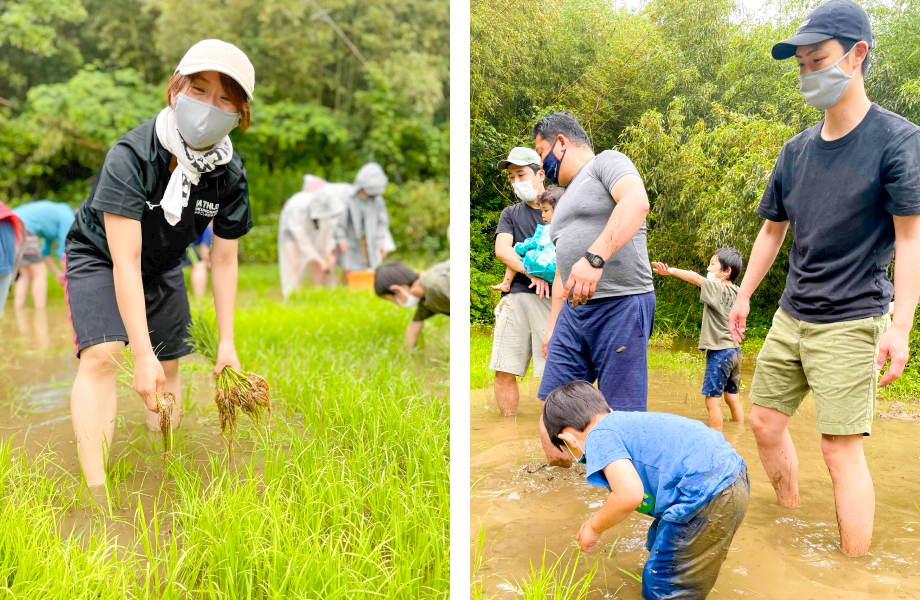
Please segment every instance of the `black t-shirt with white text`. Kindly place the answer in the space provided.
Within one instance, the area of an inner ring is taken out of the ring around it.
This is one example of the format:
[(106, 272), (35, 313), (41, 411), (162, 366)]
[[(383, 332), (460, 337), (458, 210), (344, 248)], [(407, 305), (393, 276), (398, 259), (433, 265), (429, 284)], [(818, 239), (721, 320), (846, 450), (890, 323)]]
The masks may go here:
[(789, 221), (793, 239), (785, 290), (779, 305), (796, 319), (816, 323), (838, 322), (884, 315), (888, 310), (894, 291), (886, 270), (894, 255), (895, 238), (893, 216), (920, 215), (920, 128), (902, 117), (873, 104), (871, 109), (856, 128), (838, 140), (824, 141), (820, 134), (824, 121), (802, 132), (784, 144), (757, 210), (760, 216), (775, 222)]
[[(512, 246), (518, 243), (523, 242), (535, 234), (537, 226), (544, 224), (541, 210), (530, 206), (525, 202), (521, 201), (507, 207), (501, 212), (496, 230), (496, 236), (501, 233), (510, 233), (513, 237)], [(530, 288), (532, 281), (528, 276), (516, 272), (511, 284), (510, 293), (523, 292), (536, 293), (536, 286)]]
[(159, 142), (155, 134), (155, 117), (131, 130), (110, 148), (89, 196), (77, 210), (76, 219), (66, 239), (66, 252), (94, 255), (112, 264), (104, 224), (104, 212), (140, 221), (142, 241), (141, 270), (143, 275), (155, 275), (177, 267), (188, 246), (203, 233), (212, 219), (214, 235), (226, 239), (239, 239), (252, 228), (252, 221), (246, 172), (241, 160), (235, 152), (230, 162), (217, 166), (214, 171), (201, 175), (198, 185), (192, 185), (189, 200), (176, 226), (169, 225), (160, 204), (171, 176), (169, 166), (172, 156)]

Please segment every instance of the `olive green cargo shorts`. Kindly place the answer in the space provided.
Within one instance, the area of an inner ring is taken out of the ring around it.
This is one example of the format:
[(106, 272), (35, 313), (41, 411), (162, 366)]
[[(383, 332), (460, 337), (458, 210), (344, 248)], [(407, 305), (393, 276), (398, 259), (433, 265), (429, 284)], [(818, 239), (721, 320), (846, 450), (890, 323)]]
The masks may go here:
[(818, 431), (823, 434), (832, 435), (870, 434), (874, 414), (878, 376), (875, 366), (880, 338), (890, 325), (890, 317), (886, 315), (833, 323), (812, 323), (796, 320), (780, 307), (774, 315), (772, 326), (757, 359), (750, 397), (754, 404), (774, 409), (792, 417), (810, 388), (814, 393)]

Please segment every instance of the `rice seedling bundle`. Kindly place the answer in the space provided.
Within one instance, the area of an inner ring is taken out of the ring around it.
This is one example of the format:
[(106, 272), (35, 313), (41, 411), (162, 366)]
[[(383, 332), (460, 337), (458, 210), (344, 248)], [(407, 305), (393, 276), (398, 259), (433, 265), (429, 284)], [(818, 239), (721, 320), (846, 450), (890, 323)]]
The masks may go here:
[[(267, 381), (256, 373), (241, 371), (227, 364), (221, 371), (216, 379), (215, 402), (219, 414), (222, 438), (226, 441), (230, 460), (232, 460), (233, 443), (236, 435), (238, 424), (237, 410), (248, 416), (258, 426), (261, 422), (264, 411), (268, 411), (268, 419), (271, 419), (270, 387)], [(199, 314), (192, 321), (189, 327), (189, 342), (195, 351), (203, 356), (212, 364), (216, 364), (219, 338), (217, 328), (210, 320)]]

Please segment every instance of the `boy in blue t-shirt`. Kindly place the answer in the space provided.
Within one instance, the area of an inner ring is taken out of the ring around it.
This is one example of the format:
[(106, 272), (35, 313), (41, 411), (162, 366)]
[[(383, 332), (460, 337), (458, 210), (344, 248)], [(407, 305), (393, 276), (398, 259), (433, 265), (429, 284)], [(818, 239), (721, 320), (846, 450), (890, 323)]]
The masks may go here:
[(697, 421), (671, 414), (650, 412), (612, 412), (601, 393), (588, 382), (574, 381), (556, 389), (547, 396), (543, 412), (543, 420), (551, 443), (561, 449), (566, 448), (576, 461), (586, 463), (587, 483), (608, 489), (610, 493), (604, 505), (583, 524), (576, 538), (582, 550), (589, 553), (603, 531), (625, 520), (633, 510), (654, 517), (646, 542), (650, 555), (644, 567), (642, 596), (646, 599), (705, 598), (714, 584), (734, 536), (745, 516), (750, 488), (745, 462), (724, 439), (721, 434)]
[[(537, 226), (534, 235), (522, 242), (515, 244), (514, 248), (518, 255), (523, 257), (523, 266), (526, 274), (535, 276), (552, 283), (555, 277), (556, 267), (555, 247), (549, 236), (549, 230), (555, 208), (565, 189), (558, 186), (549, 186), (536, 200), (541, 212), (545, 224)], [(491, 286), (491, 288), (507, 293), (511, 291), (511, 283), (516, 273), (508, 266), (501, 283)]]

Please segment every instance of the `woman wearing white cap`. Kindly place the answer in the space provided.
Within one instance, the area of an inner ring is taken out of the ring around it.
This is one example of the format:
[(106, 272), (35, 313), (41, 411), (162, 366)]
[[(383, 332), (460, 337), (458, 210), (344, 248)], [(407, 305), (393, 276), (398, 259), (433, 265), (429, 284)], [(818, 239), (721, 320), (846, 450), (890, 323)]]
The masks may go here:
[(382, 167), (378, 163), (370, 162), (361, 167), (356, 176), (353, 184), (346, 189), (349, 193), (342, 195), (347, 209), (340, 218), (336, 236), (339, 252), (339, 264), (345, 273), (351, 271), (375, 269), (380, 265), (388, 253), (396, 249), (389, 227), (389, 217), (382, 195), (386, 190), (388, 179)]
[[(245, 54), (233, 45), (217, 40), (203, 40), (188, 50), (166, 88), (167, 107), (156, 117), (131, 130), (110, 149), (88, 198), (81, 204), (66, 242), (66, 291), (80, 364), (72, 391), (72, 417), (83, 473), (89, 486), (102, 486), (106, 479), (106, 457), (114, 439), (116, 411), (116, 374), (112, 362), (128, 342), (134, 358), (134, 387), (145, 402), (148, 426), (157, 430), (157, 396), (167, 391), (181, 399), (177, 360), (192, 351), (185, 341), (190, 313), (180, 262), (187, 246), (200, 236), (212, 219), (214, 236), (211, 252), (212, 284), (220, 338), (215, 374), (228, 364), (240, 368), (234, 345), (233, 315), (237, 285), (237, 240), (252, 228), (246, 172), (227, 135), (237, 126), (248, 129), (255, 71)], [(171, 410), (174, 426), (179, 422), (179, 409)]]
[(334, 238), (338, 217), (346, 210), (341, 198), (340, 186), (350, 184), (328, 184), (321, 178), (305, 174), (303, 190), (286, 201), (279, 216), (278, 250), (280, 277), (283, 297), (288, 298), (292, 292), (300, 286), (301, 280), (308, 265), (312, 267), (312, 280), (314, 285), (335, 285), (335, 242)]

